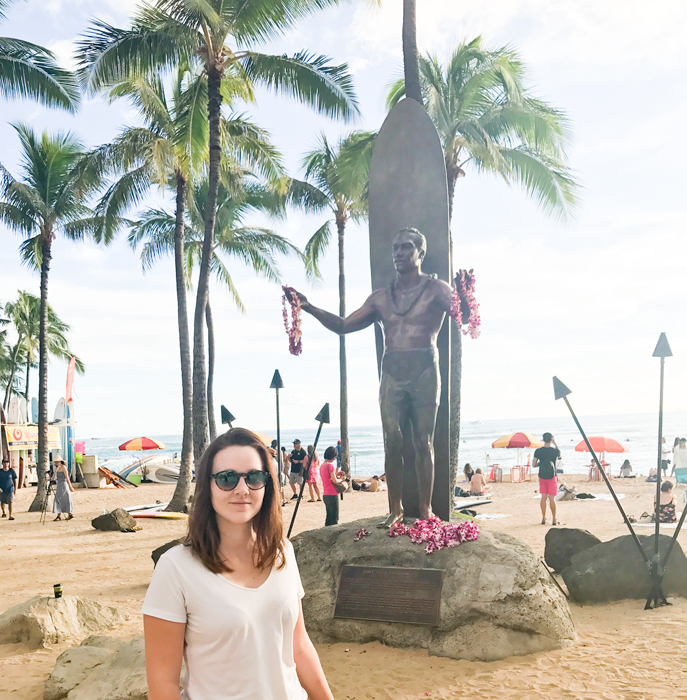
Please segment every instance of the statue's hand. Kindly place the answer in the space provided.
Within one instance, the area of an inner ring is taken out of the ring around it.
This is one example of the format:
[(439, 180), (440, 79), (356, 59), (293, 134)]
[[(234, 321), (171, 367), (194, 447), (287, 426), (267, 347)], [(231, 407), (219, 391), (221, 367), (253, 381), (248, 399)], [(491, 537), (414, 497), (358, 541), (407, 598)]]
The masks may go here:
[(285, 294), (290, 303), (293, 301), (292, 297), (295, 295), (299, 302), (302, 308), (306, 308), (309, 303), (307, 299), (303, 294), (292, 288), (285, 288)]

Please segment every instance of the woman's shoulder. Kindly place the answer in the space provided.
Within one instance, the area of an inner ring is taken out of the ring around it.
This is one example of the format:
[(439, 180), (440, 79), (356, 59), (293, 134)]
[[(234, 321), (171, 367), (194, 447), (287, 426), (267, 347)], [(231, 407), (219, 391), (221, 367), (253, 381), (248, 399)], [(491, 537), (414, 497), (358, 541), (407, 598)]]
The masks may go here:
[(161, 565), (165, 566), (169, 566), (182, 569), (188, 565), (189, 561), (193, 561), (194, 559), (191, 548), (181, 543), (179, 543), (169, 549), (162, 554), (158, 560), (156, 567)]

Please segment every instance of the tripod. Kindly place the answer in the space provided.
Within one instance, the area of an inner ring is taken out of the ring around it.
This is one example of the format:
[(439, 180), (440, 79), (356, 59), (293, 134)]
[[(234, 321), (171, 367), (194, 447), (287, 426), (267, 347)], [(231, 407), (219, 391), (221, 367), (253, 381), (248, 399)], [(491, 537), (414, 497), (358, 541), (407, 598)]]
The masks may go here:
[(43, 501), (41, 506), (41, 510), (40, 523), (45, 525), (47, 512), (50, 496), (54, 494), (54, 483), (51, 477), (50, 473), (46, 475), (47, 483), (47, 487), (45, 497)]

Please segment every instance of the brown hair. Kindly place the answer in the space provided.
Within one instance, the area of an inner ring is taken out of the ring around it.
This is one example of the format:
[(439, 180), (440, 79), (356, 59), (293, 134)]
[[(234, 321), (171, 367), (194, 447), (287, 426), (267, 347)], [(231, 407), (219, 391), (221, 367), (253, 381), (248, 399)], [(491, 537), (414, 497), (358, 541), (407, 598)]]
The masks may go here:
[(254, 565), (259, 569), (271, 567), (278, 561), (277, 569), (284, 568), (285, 562), (283, 536), (282, 514), (276, 486), (278, 482), (273, 459), (258, 435), (244, 428), (233, 428), (216, 438), (208, 447), (203, 455), (196, 472), (196, 486), (192, 508), (188, 523), (188, 531), (184, 544), (190, 548), (208, 570), (214, 573), (231, 572), (219, 553), (220, 535), (215, 512), (212, 503), (211, 492), (212, 470), (215, 457), (222, 449), (232, 446), (249, 446), (256, 450), (260, 458), (263, 470), (269, 473), (271, 477), (266, 484), (262, 507), (253, 520), (253, 525), (256, 535), (254, 550)]

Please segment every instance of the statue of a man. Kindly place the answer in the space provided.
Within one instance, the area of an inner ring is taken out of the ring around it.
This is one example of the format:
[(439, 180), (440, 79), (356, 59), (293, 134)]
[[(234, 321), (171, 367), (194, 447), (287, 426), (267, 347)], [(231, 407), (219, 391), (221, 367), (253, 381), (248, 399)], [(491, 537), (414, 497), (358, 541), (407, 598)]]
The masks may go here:
[(379, 527), (389, 527), (403, 519), (403, 425), (409, 420), (418, 484), (420, 518), (425, 519), (432, 515), (431, 506), (434, 478), (434, 433), (440, 397), (440, 383), (437, 338), (445, 317), (451, 310), (452, 289), (449, 284), (420, 271), (426, 251), (426, 239), (418, 230), (410, 228), (401, 230), (393, 239), (392, 254), (396, 277), (389, 287), (375, 290), (360, 308), (344, 319), (314, 306), (304, 295), (297, 293), (303, 310), (315, 317), (328, 329), (340, 335), (358, 331), (378, 321), (383, 325), (385, 341), (379, 396), (385, 447), (385, 465), (390, 513)]

